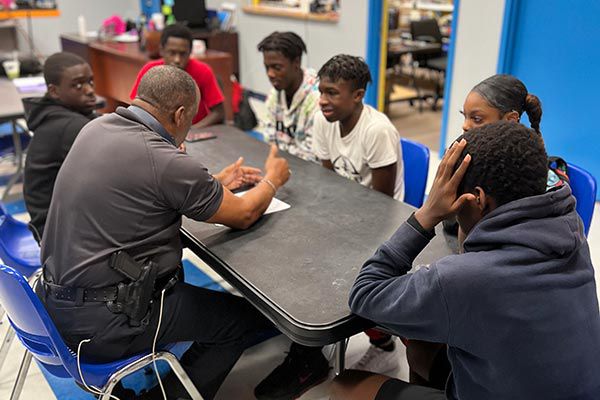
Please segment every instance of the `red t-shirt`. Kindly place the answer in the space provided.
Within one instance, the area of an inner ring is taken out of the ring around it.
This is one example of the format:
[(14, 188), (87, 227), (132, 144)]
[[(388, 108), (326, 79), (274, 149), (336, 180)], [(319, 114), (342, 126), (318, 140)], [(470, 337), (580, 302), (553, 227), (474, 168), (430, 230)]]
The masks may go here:
[[(195, 124), (207, 116), (211, 108), (223, 102), (224, 97), (219, 87), (212, 69), (206, 64), (200, 61), (190, 58), (185, 70), (194, 80), (198, 86), (200, 91), (201, 97), (199, 104), (198, 111), (193, 120), (193, 124)], [(140, 81), (144, 74), (150, 69), (156, 66), (164, 65), (164, 60), (160, 60), (148, 62), (139, 72), (135, 83), (130, 94), (131, 99), (135, 98)]]

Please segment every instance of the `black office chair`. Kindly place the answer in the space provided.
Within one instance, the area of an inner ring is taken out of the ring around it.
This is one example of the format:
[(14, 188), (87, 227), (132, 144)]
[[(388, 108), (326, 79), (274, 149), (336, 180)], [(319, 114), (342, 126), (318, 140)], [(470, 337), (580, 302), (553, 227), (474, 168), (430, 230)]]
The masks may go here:
[(442, 35), (438, 24), (435, 19), (423, 19), (425, 20), (411, 21), (410, 28), (412, 39), (416, 41), (423, 41), (440, 44), (440, 49), (438, 53), (429, 54), (422, 56), (417, 56), (415, 60), (423, 67), (433, 69), (442, 72), (446, 71), (447, 58), (442, 49)]
[(435, 19), (423, 19), (421, 20), (411, 21), (410, 26), (410, 32), (413, 40), (421, 40), (430, 42), (435, 43), (442, 43), (442, 35), (437, 22)]

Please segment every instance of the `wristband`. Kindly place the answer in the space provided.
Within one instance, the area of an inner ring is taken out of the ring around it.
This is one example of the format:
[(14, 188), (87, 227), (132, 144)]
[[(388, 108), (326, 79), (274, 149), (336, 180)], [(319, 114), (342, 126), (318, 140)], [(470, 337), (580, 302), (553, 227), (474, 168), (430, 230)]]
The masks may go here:
[(269, 179), (265, 178), (264, 178), (259, 182), (263, 182), (269, 185), (273, 191), (273, 195), (275, 195), (277, 191), (276, 187), (275, 186)]
[(429, 231), (424, 228), (418, 221), (415, 216), (415, 213), (413, 212), (408, 219), (407, 222), (410, 225), (418, 232), (430, 241), (435, 235), (435, 228)]

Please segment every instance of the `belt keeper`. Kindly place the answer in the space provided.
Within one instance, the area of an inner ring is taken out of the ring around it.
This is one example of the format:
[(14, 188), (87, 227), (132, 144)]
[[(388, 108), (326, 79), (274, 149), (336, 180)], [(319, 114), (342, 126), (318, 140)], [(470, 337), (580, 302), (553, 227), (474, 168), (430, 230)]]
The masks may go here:
[(75, 294), (75, 305), (78, 306), (82, 306), (84, 302), (84, 297), (85, 289), (83, 288), (77, 288)]

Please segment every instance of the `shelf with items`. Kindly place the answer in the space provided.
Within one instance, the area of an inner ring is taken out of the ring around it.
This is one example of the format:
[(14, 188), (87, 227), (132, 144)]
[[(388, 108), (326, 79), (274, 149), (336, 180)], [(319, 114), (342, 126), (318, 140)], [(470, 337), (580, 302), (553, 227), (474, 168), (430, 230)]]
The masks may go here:
[(454, 11), (454, 6), (452, 1), (448, 2), (439, 2), (417, 1), (416, 8), (420, 10), (431, 11), (437, 12), (450, 13)]
[(450, 13), (454, 11), (454, 5), (452, 0), (435, 1), (407, 0), (398, 0), (392, 1), (392, 5), (393, 5), (405, 10), (431, 11), (435, 12)]
[(332, 1), (328, 0), (322, 3), (327, 3), (325, 7), (320, 7), (319, 11), (315, 12), (315, 3), (318, 8), (318, 2), (307, 0), (288, 0), (276, 1), (270, 0), (266, 1), (256, 0), (252, 0), (250, 5), (244, 6), (242, 9), (245, 13), (258, 15), (262, 15), (295, 19), (335, 23), (339, 21), (339, 0)]
[(447, 38), (450, 34), (450, 27), (454, 5), (453, 0), (444, 0), (436, 1), (430, 0), (426, 1), (414, 0), (392, 0), (390, 3), (390, 34), (393, 35), (392, 31), (398, 31), (398, 37), (400, 33), (409, 32), (411, 21), (433, 18), (437, 20), (439, 26), (442, 34)]
[(13, 19), (20, 18), (24, 18), (49, 17), (56, 17), (60, 16), (60, 11), (57, 9), (19, 9), (15, 10), (8, 10), (0, 11), (0, 20)]

